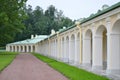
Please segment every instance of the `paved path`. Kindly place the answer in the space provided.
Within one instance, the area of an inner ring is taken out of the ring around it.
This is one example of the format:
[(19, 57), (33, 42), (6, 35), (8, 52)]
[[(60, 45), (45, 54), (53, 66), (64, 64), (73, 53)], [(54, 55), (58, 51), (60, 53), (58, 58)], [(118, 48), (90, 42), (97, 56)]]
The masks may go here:
[(69, 80), (61, 74), (50, 67), (45, 63), (37, 59), (37, 58), (30, 54), (24, 53), (20, 53), (22, 54), (19, 54), (9, 66), (0, 73), (0, 80)]

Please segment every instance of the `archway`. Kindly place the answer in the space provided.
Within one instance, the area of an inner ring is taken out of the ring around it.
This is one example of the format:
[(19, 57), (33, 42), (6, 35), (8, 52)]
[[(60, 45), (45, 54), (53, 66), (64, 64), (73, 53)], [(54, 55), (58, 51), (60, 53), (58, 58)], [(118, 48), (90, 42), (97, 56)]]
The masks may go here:
[(28, 46), (28, 52), (31, 52), (31, 46)]
[(33, 44), (33, 52), (35, 52), (35, 46)]
[(109, 68), (111, 72), (114, 73), (120, 74), (120, 19), (118, 20), (114, 23), (114, 24), (112, 28), (112, 34), (110, 36), (110, 40), (111, 38), (110, 42), (111, 50), (110, 48), (111, 51), (109, 56), (108, 56), (109, 58), (109, 62), (108, 67), (109, 65), (108, 70)]
[(13, 52), (15, 52), (15, 46), (13, 46)]
[(27, 46), (24, 46), (24, 52), (27, 52)]
[(12, 46), (10, 46), (10, 51), (12, 51)]
[(17, 52), (19, 52), (19, 46), (17, 46)]
[(91, 66), (92, 64), (92, 32), (89, 28), (85, 33), (84, 35), (83, 42), (83, 65), (87, 66)]
[(23, 52), (23, 46), (21, 46), (21, 52)]
[(107, 35), (107, 30), (105, 26), (103, 25), (101, 25), (97, 28), (94, 39), (95, 40), (94, 43), (95, 41), (94, 47), (95, 45), (94, 50), (95, 50), (94, 53), (95, 51), (93, 58), (94, 56), (94, 65), (97, 67), (95, 68), (102, 69), (106, 70), (107, 66), (107, 38), (106, 33)]

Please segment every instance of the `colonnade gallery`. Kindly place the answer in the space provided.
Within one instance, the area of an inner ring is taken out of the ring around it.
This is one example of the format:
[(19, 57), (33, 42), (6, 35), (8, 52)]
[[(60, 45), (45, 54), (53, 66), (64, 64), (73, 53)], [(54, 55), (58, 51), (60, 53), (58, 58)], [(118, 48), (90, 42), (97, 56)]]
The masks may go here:
[(31, 39), (29, 39), (22, 41), (11, 43), (6, 45), (6, 49), (7, 51), (18, 52), (34, 52), (39, 53), (46, 56), (71, 64), (78, 67), (81, 66), (88, 67), (84, 69), (89, 69), (94, 71), (98, 70), (99, 71), (103, 71), (107, 74), (109, 74), (120, 75), (120, 2), (116, 4), (109, 7), (103, 8), (104, 9), (100, 11), (95, 14), (94, 14), (89, 17), (77, 22), (73, 25), (69, 27), (64, 27), (58, 31), (54, 32), (56, 31), (52, 30), (50, 35), (49, 36), (45, 35), (41, 35), (31, 36)]

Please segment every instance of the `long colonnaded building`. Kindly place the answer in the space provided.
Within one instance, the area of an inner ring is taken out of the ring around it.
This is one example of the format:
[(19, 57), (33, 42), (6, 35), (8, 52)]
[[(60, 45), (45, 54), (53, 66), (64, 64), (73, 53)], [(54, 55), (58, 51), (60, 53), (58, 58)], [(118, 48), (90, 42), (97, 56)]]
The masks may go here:
[(103, 10), (99, 10), (96, 14), (92, 14), (90, 17), (80, 20), (82, 21), (77, 22), (73, 25), (69, 27), (64, 27), (58, 31), (56, 33), (53, 29), (51, 35), (47, 36), (45, 35), (41, 35), (41, 39), (33, 38), (33, 34), (32, 37), (32, 39), (22, 41), (8, 44), (6, 45), (6, 49), (7, 51), (24, 52), (33, 52), (33, 51), (55, 59), (58, 60), (71, 64), (75, 66), (79, 66), (88, 67), (84, 69), (90, 69), (93, 71), (102, 71), (106, 74), (120, 76), (120, 2), (116, 3), (116, 4), (109, 7), (105, 6), (104, 5)]

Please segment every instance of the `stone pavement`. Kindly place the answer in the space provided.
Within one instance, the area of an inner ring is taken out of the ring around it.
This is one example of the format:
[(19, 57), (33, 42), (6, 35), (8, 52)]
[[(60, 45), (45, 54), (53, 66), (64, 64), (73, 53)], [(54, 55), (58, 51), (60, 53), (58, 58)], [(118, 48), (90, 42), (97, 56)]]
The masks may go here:
[(6, 68), (0, 73), (0, 80), (69, 80), (61, 74), (50, 67), (45, 63), (39, 60), (31, 54), (27, 53), (22, 53), (18, 55), (17, 55), (13, 62)]

